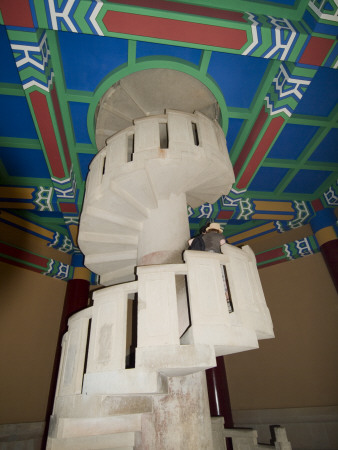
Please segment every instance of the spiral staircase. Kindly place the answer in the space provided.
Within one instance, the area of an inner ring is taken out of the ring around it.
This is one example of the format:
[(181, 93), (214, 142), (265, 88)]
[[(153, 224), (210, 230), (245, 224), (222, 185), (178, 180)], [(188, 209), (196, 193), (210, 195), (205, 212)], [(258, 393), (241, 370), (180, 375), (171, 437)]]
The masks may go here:
[[(206, 202), (213, 203), (223, 194), (229, 193), (234, 177), (223, 132), (216, 118), (218, 109), (214, 97), (185, 75), (179, 89), (177, 83), (165, 90), (165, 99), (158, 83), (173, 81), (177, 75), (163, 71), (154, 71), (151, 75), (137, 74), (112, 87), (99, 103), (96, 120), (98, 153), (91, 163), (81, 217), (78, 240), (87, 268), (100, 275), (100, 284), (108, 287), (95, 291), (92, 306), (72, 316), (68, 323), (68, 332), (64, 335), (57, 389), (47, 445), (48, 449), (122, 449), (127, 450), (224, 449), (213, 440), (205, 377), (205, 370), (216, 365), (216, 356), (257, 348), (259, 339), (273, 338), (273, 326), (260, 283), (254, 254), (249, 247), (241, 249), (225, 244), (220, 254), (184, 250), (189, 236), (187, 206), (196, 207)], [(137, 341), (134, 366), (128, 365), (129, 350), (128, 331), (137, 328)], [(137, 318), (131, 325), (130, 305), (133, 301), (137, 310)], [(193, 110), (196, 103), (203, 112)], [(101, 142), (108, 136), (104, 148)]]
[(85, 256), (85, 264), (92, 271), (100, 275), (101, 284), (108, 285), (134, 280), (138, 256), (139, 234), (150, 211), (158, 208), (159, 202), (167, 200), (171, 197), (185, 195), (187, 204), (196, 207), (206, 202), (213, 203), (224, 193), (230, 190), (234, 178), (222, 130), (218, 123), (209, 119), (201, 113), (188, 114), (178, 111), (167, 111), (166, 114), (148, 117), (135, 120), (135, 125), (119, 132), (107, 140), (107, 145), (91, 163), (80, 225), (79, 240), (80, 247)]

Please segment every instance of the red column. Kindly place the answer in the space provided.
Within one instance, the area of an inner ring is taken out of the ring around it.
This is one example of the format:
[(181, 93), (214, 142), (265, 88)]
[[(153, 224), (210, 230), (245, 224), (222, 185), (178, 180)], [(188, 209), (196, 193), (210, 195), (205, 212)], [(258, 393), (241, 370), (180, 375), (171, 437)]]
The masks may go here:
[(319, 245), (323, 257), (337, 291), (338, 293), (338, 240), (336, 224), (337, 220), (333, 209), (327, 208), (316, 211), (315, 217), (311, 220), (310, 224)]
[(321, 245), (320, 249), (332, 279), (335, 285), (337, 291), (338, 293), (338, 238), (327, 242)]
[(90, 284), (88, 280), (82, 279), (73, 279), (69, 281), (68, 280), (63, 310), (61, 318), (60, 325), (59, 338), (63, 339), (62, 338), (63, 334), (67, 331), (67, 326), (68, 320), (70, 316), (88, 306), (89, 288)]

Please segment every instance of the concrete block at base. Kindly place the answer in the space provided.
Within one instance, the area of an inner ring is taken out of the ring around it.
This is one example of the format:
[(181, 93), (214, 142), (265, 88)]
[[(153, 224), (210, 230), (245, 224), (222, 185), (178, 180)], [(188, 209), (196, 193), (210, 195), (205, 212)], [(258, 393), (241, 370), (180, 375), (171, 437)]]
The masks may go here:
[(216, 360), (213, 346), (200, 344), (198, 345), (170, 345), (164, 346), (140, 347), (136, 348), (136, 366), (139, 368), (145, 368), (159, 371), (168, 376), (181, 376), (205, 370), (216, 366)]
[(226, 445), (224, 435), (224, 417), (211, 417), (212, 436), (213, 442), (213, 450), (226, 450)]
[(165, 376), (153, 371), (140, 368), (141, 369), (135, 369), (119, 370), (107, 372), (90, 373), (84, 374), (83, 393), (87, 395), (96, 394), (118, 394), (150, 394), (167, 393), (167, 381)]

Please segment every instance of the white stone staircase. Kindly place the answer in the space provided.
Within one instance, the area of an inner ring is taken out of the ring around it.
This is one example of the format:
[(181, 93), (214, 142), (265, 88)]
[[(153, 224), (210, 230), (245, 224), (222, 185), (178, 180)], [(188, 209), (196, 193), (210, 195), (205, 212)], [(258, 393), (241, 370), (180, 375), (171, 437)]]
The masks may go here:
[[(68, 323), (68, 332), (64, 335), (56, 396), (47, 445), (47, 449), (105, 449), (168, 450), (172, 448), (212, 449), (211, 426), (204, 370), (216, 366), (216, 356), (258, 348), (258, 340), (273, 337), (273, 327), (260, 283), (254, 253), (247, 247), (240, 249), (224, 244), (221, 254), (191, 251), (182, 252), (189, 235), (187, 204), (196, 207), (206, 202), (214, 203), (223, 194), (229, 193), (234, 177), (223, 132), (218, 123), (199, 112), (187, 113), (167, 109), (165, 113), (134, 119), (132, 125), (114, 134), (92, 162), (88, 176), (78, 239), (80, 248), (85, 255), (85, 265), (100, 276), (100, 283), (109, 287), (95, 291), (93, 306), (72, 316)], [(130, 327), (127, 304), (131, 301), (137, 302), (137, 344), (135, 352), (135, 367), (127, 368), (127, 331)], [(121, 110), (120, 119), (127, 119)], [(98, 133), (105, 133), (105, 125)], [(129, 99), (135, 100), (135, 92)]]
[(196, 207), (206, 202), (214, 203), (220, 196), (230, 190), (234, 177), (222, 129), (218, 124), (200, 113), (189, 114), (178, 111), (168, 111), (163, 115), (152, 116), (135, 120), (133, 126), (119, 132), (107, 140), (107, 145), (92, 161), (88, 177), (78, 239), (79, 245), (85, 256), (85, 263), (88, 268), (101, 276), (100, 281), (104, 286), (134, 280), (138, 256), (138, 239), (144, 223), (151, 211), (157, 210), (159, 202), (167, 200), (173, 196), (186, 195), (186, 201), (191, 207)]
[[(153, 414), (155, 398), (165, 399), (170, 393), (170, 377), (185, 377), (200, 373), (216, 364), (214, 357), (258, 347), (258, 339), (273, 337), (272, 323), (261, 288), (253, 253), (248, 247), (242, 250), (226, 244), (222, 248), (222, 254), (188, 251), (184, 253), (185, 263), (179, 264), (144, 266), (137, 268), (138, 280), (98, 290), (94, 294), (94, 305), (75, 314), (68, 322), (68, 330), (63, 339), (61, 360), (54, 409), (49, 432), (48, 449), (142, 449), (142, 443), (143, 421)], [(126, 368), (127, 341), (128, 301), (136, 292), (138, 294), (137, 313), (137, 343), (135, 368)], [(191, 327), (180, 337), (177, 304), (176, 280), (179, 275), (186, 275), (191, 318)], [(229, 312), (225, 298), (225, 287), (222, 275), (222, 266), (226, 268), (233, 306), (233, 312)], [(207, 294), (208, 302), (204, 302)]]

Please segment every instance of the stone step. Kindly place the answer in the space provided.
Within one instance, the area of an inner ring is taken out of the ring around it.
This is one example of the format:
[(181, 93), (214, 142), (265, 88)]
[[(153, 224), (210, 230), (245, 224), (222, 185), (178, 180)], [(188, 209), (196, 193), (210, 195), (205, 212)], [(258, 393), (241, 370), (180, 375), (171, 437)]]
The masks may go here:
[(129, 272), (129, 268), (136, 266), (137, 262), (137, 248), (136, 250), (122, 251), (118, 252), (106, 253), (94, 254), (85, 256), (85, 265), (92, 271), (97, 274), (102, 275), (116, 271), (128, 268), (128, 274)]
[(104, 253), (125, 251), (133, 250), (137, 250), (138, 240), (138, 236), (136, 235), (133, 236), (129, 235), (114, 234), (83, 231), (82, 230), (81, 237), (81, 248), (84, 253), (87, 254)]
[(142, 414), (127, 414), (125, 415), (121, 415), (105, 417), (79, 418), (58, 418), (54, 416), (51, 417), (52, 425), (50, 428), (50, 437), (60, 439), (90, 436), (109, 435), (119, 434), (119, 446), (123, 440), (125, 445), (132, 444), (134, 440), (134, 436), (131, 435), (137, 431), (141, 431), (141, 418)]
[(223, 174), (220, 176), (215, 176), (214, 180), (211, 182), (202, 182), (196, 186), (192, 189), (189, 190), (192, 192), (199, 192), (202, 196), (204, 192), (209, 194), (215, 191), (215, 190), (219, 191), (220, 190), (230, 189), (231, 185), (232, 184), (228, 184), (229, 188), (225, 185), (224, 180), (224, 176)]
[(68, 417), (85, 418), (98, 417), (119, 416), (127, 414), (138, 414), (151, 412), (153, 407), (151, 396), (145, 394), (127, 395), (109, 395), (105, 394), (101, 395), (80, 395), (76, 394), (71, 396), (58, 396), (55, 400), (55, 413), (59, 417), (67, 418)]
[[(101, 200), (105, 200), (104, 201), (103, 205), (105, 209), (112, 211), (117, 210), (121, 210), (124, 216), (129, 217), (132, 219), (140, 220), (144, 220), (148, 215), (148, 208), (141, 202), (135, 196), (132, 190), (127, 190), (121, 187), (121, 182), (117, 183), (115, 179), (110, 181), (110, 190), (106, 191), (106, 196)], [(120, 208), (115, 206), (112, 202), (112, 197), (116, 197), (120, 199), (121, 206)]]
[(187, 204), (193, 208), (193, 209), (198, 207), (205, 202), (201, 203), (202, 199), (203, 198), (200, 198), (191, 194), (189, 191), (186, 196), (187, 202)]
[(166, 376), (156, 371), (156, 369), (143, 368), (125, 369), (104, 372), (86, 373), (83, 380), (83, 395), (134, 395), (138, 394), (142, 395), (149, 394), (160, 394), (167, 393), (168, 385)]
[(110, 262), (115, 263), (113, 262), (120, 261), (127, 261), (136, 259), (137, 255), (137, 249), (134, 248), (130, 250), (125, 250), (116, 252), (108, 253), (98, 253), (90, 255), (89, 255), (85, 258), (88, 258), (88, 263), (90, 262), (94, 264), (98, 263), (96, 264), (102, 263), (107, 264)]
[(59, 438), (48, 438), (47, 450), (119, 450), (133, 450), (135, 442), (135, 432), (126, 432), (124, 433), (120, 433), (100, 435)]
[(168, 345), (136, 348), (136, 363), (138, 368), (157, 368), (158, 371), (168, 376), (183, 376), (197, 372), (203, 371), (212, 367), (216, 366), (215, 352), (213, 346), (209, 345), (197, 344), (199, 345)]
[[(96, 126), (96, 142), (99, 151), (105, 146), (105, 142), (110, 136), (132, 124), (135, 118), (145, 116), (146, 112), (140, 104), (135, 100), (133, 95), (129, 91), (127, 86), (122, 86), (122, 83), (118, 83), (107, 91), (100, 103), (100, 112)], [(111, 96), (114, 100), (112, 105)]]
[(178, 195), (186, 191), (187, 187), (194, 186), (193, 180), (195, 179), (197, 173), (203, 180), (203, 160), (196, 157), (194, 158), (186, 158), (186, 159), (179, 154), (175, 157), (175, 152), (171, 152), (168, 150), (163, 150), (165, 156), (155, 158), (151, 158), (145, 162), (145, 167), (152, 184), (157, 200), (168, 199), (171, 193)]
[(108, 272), (103, 273), (100, 277), (100, 283), (104, 286), (110, 286), (115, 284), (126, 283), (124, 282), (134, 281), (136, 277), (135, 272), (136, 263), (134, 263), (121, 268), (121, 267), (116, 270)]
[(106, 181), (107, 186), (101, 186), (99, 196), (94, 195), (90, 201), (85, 203), (84, 207), (91, 206), (95, 206), (104, 210), (108, 211), (121, 212), (125, 218), (138, 221), (140, 220), (144, 220), (148, 215), (146, 207), (140, 203), (129, 193), (120, 188), (116, 183), (109, 178)]
[(203, 199), (203, 203), (207, 203), (214, 204), (223, 194), (224, 190), (221, 186), (217, 189), (219, 190), (214, 189), (213, 192), (209, 192), (200, 190), (196, 191), (189, 191), (189, 193), (187, 193), (187, 202), (189, 197), (189, 199), (191, 199), (192, 203), (197, 206), (194, 206), (188, 202), (190, 206), (194, 207), (193, 208), (197, 207), (201, 205), (201, 199)]
[(139, 164), (135, 162), (130, 162), (114, 170), (113, 177), (113, 184), (115, 188), (125, 192), (128, 192), (135, 202), (136, 202), (144, 208), (152, 209), (157, 208), (157, 201), (152, 184), (144, 167), (144, 164)]
[(83, 231), (90, 232), (94, 230), (101, 233), (108, 234), (117, 234), (135, 236), (135, 234), (139, 232), (142, 227), (140, 222), (131, 220), (120, 214), (110, 213), (96, 207), (88, 207), (83, 210), (80, 223), (79, 236), (79, 240), (81, 240), (81, 235)]

